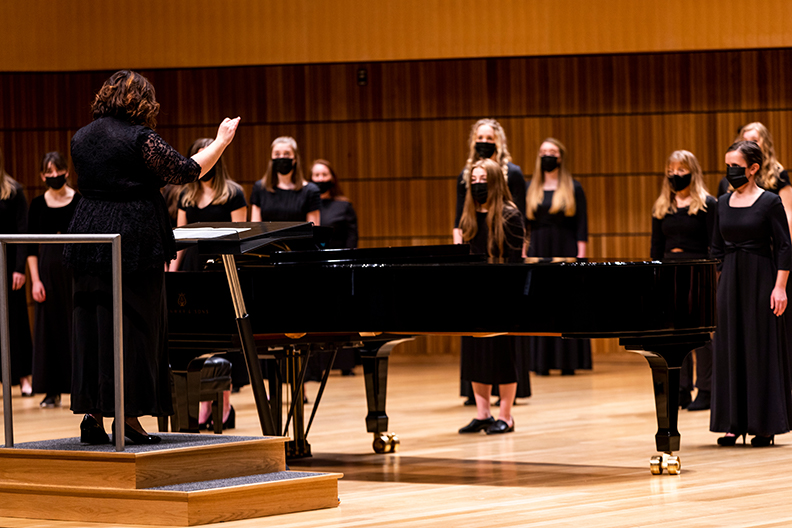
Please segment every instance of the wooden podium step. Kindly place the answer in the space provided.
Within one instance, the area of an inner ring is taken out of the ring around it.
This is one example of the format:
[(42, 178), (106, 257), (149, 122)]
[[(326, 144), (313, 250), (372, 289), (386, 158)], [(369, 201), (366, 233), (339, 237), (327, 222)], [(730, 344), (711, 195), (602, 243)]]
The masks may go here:
[(14, 448), (0, 448), (0, 516), (74, 521), (187, 526), (333, 507), (338, 506), (338, 473), (315, 473), (286, 471), (284, 443), (289, 439), (280, 437), (236, 437), (221, 435), (162, 434), (163, 442), (153, 446), (128, 446), (125, 452), (117, 453), (112, 446), (82, 446), (77, 438), (19, 444)]

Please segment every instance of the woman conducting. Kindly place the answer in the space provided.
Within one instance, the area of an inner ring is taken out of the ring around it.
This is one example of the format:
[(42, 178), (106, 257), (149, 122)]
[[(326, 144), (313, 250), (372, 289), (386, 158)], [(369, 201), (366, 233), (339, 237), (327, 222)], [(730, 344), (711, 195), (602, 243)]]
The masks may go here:
[[(240, 118), (225, 119), (219, 128), (215, 141), (191, 158), (185, 158), (163, 140), (153, 129), (159, 109), (153, 85), (137, 72), (122, 70), (112, 75), (97, 93), (92, 105), (93, 121), (75, 134), (71, 144), (72, 157), (83, 199), (77, 206), (70, 228), (70, 233), (121, 233), (122, 261), (125, 395), (124, 424), (125, 435), (130, 442), (142, 444), (158, 443), (161, 438), (145, 433), (137, 418), (145, 415), (166, 416), (172, 413), (166, 344), (166, 320), (164, 290), (164, 264), (176, 256), (175, 243), (166, 205), (159, 189), (167, 183), (182, 184), (194, 181), (211, 169), (234, 136)], [(71, 410), (85, 415), (81, 424), (81, 441), (92, 444), (109, 443), (102, 418), (114, 415), (112, 284), (111, 271), (111, 249), (109, 244), (75, 244), (64, 247), (65, 262), (74, 270), (74, 353)]]
[(719, 446), (734, 446), (738, 436), (752, 435), (751, 444), (756, 447), (768, 446), (774, 442), (774, 435), (789, 432), (792, 421), (792, 386), (789, 375), (789, 362), (784, 313), (787, 308), (786, 288), (792, 256), (789, 230), (781, 198), (761, 188), (755, 183), (763, 168), (763, 155), (759, 146), (753, 141), (740, 141), (729, 147), (725, 156), (728, 180), (734, 191), (719, 200), (712, 249), (712, 256), (723, 261), (717, 292), (717, 325), (713, 356), (712, 402), (710, 431), (727, 433), (718, 439)]
[[(470, 181), (460, 222), (463, 241), (470, 244), (472, 253), (482, 253), (488, 255), (490, 260), (520, 262), (524, 237), (523, 218), (515, 204), (508, 199), (509, 192), (500, 166), (492, 160), (482, 159), (473, 164)], [(469, 424), (459, 430), (460, 433), (476, 433), (483, 430), (488, 434), (502, 434), (514, 431), (514, 420), (511, 414), (512, 406), (517, 389), (516, 340), (511, 335), (487, 338), (463, 337), (463, 350), (461, 376), (463, 380), (471, 382), (478, 414)], [(498, 385), (500, 396), (499, 419), (495, 420), (490, 413), (490, 398), (493, 385)]]

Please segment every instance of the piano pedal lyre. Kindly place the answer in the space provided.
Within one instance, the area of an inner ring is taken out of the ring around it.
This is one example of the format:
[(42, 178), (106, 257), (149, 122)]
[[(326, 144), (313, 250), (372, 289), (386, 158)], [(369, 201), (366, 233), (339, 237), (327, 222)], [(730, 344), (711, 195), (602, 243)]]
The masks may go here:
[(667, 470), (670, 475), (677, 475), (681, 473), (681, 461), (679, 457), (674, 455), (670, 452), (666, 452), (661, 456), (653, 456), (650, 460), (650, 472), (654, 475), (658, 475), (662, 474), (664, 470)]
[(393, 433), (375, 433), (374, 435), (373, 448), (376, 453), (381, 454), (398, 452), (400, 444), (400, 441), (397, 435)]

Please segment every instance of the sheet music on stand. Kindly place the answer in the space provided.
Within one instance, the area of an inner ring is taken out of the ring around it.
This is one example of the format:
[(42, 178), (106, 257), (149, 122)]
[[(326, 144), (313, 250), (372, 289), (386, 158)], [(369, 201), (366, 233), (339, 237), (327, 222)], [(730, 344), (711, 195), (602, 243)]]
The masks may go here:
[(187, 240), (189, 239), (198, 240), (218, 238), (241, 233), (250, 230), (250, 227), (183, 227), (174, 229), (174, 236), (176, 240)]

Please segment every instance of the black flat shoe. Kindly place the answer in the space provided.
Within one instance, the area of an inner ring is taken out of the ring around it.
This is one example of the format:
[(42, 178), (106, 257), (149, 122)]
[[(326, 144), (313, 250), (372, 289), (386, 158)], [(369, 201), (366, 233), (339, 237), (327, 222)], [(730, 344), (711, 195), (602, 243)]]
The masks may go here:
[(61, 397), (59, 393), (54, 395), (47, 395), (43, 401), (39, 403), (41, 408), (53, 408), (61, 406)]
[(687, 409), (692, 402), (692, 398), (690, 392), (682, 388), (679, 392), (679, 407), (683, 409)]
[[(235, 429), (235, 411), (233, 405), (231, 405), (228, 417), (226, 419), (223, 423), (222, 430), (230, 429)], [(213, 430), (214, 427), (213, 420), (210, 418), (208, 422), (205, 425), (208, 430)]]
[(470, 397), (462, 404), (465, 406), (475, 406), (476, 404), (474, 397)]
[(514, 431), (514, 420), (512, 417), (512, 425), (508, 425), (508, 423), (500, 419), (494, 422), (486, 431), (486, 435), (497, 434), (502, 434), (509, 433)]
[[(137, 431), (126, 423), (124, 423), (124, 436), (130, 443), (140, 445), (147, 445), (156, 444), (161, 441), (161, 437)], [(112, 427), (113, 433), (115, 436), (115, 420)]]
[(743, 440), (743, 444), (745, 444), (746, 434), (742, 433), (744, 434), (739, 435), (735, 435), (725, 436), (718, 438), (717, 444), (721, 446), (735, 446), (738, 438), (742, 435)]
[(571, 376), (575, 375), (575, 370), (573, 369), (561, 369), (561, 375), (564, 376)]
[(774, 444), (774, 436), (764, 437), (766, 436), (759, 436), (757, 435), (751, 439), (751, 445), (754, 447), (766, 447)]
[(110, 440), (102, 425), (94, 417), (86, 413), (80, 425), (81, 436), (80, 437), (81, 442), (93, 445), (97, 445), (110, 443)]
[(459, 429), (459, 434), (473, 433), (477, 433), (483, 430), (486, 430), (495, 423), (494, 417), (490, 417), (484, 420), (474, 419), (467, 425)]
[(21, 396), (26, 398), (35, 396), (33, 392), (26, 392), (22, 391), (21, 394)]
[(711, 393), (708, 391), (702, 391), (700, 390), (697, 395), (694, 401), (688, 406), (687, 411), (694, 411), (709, 410), (711, 406)]

